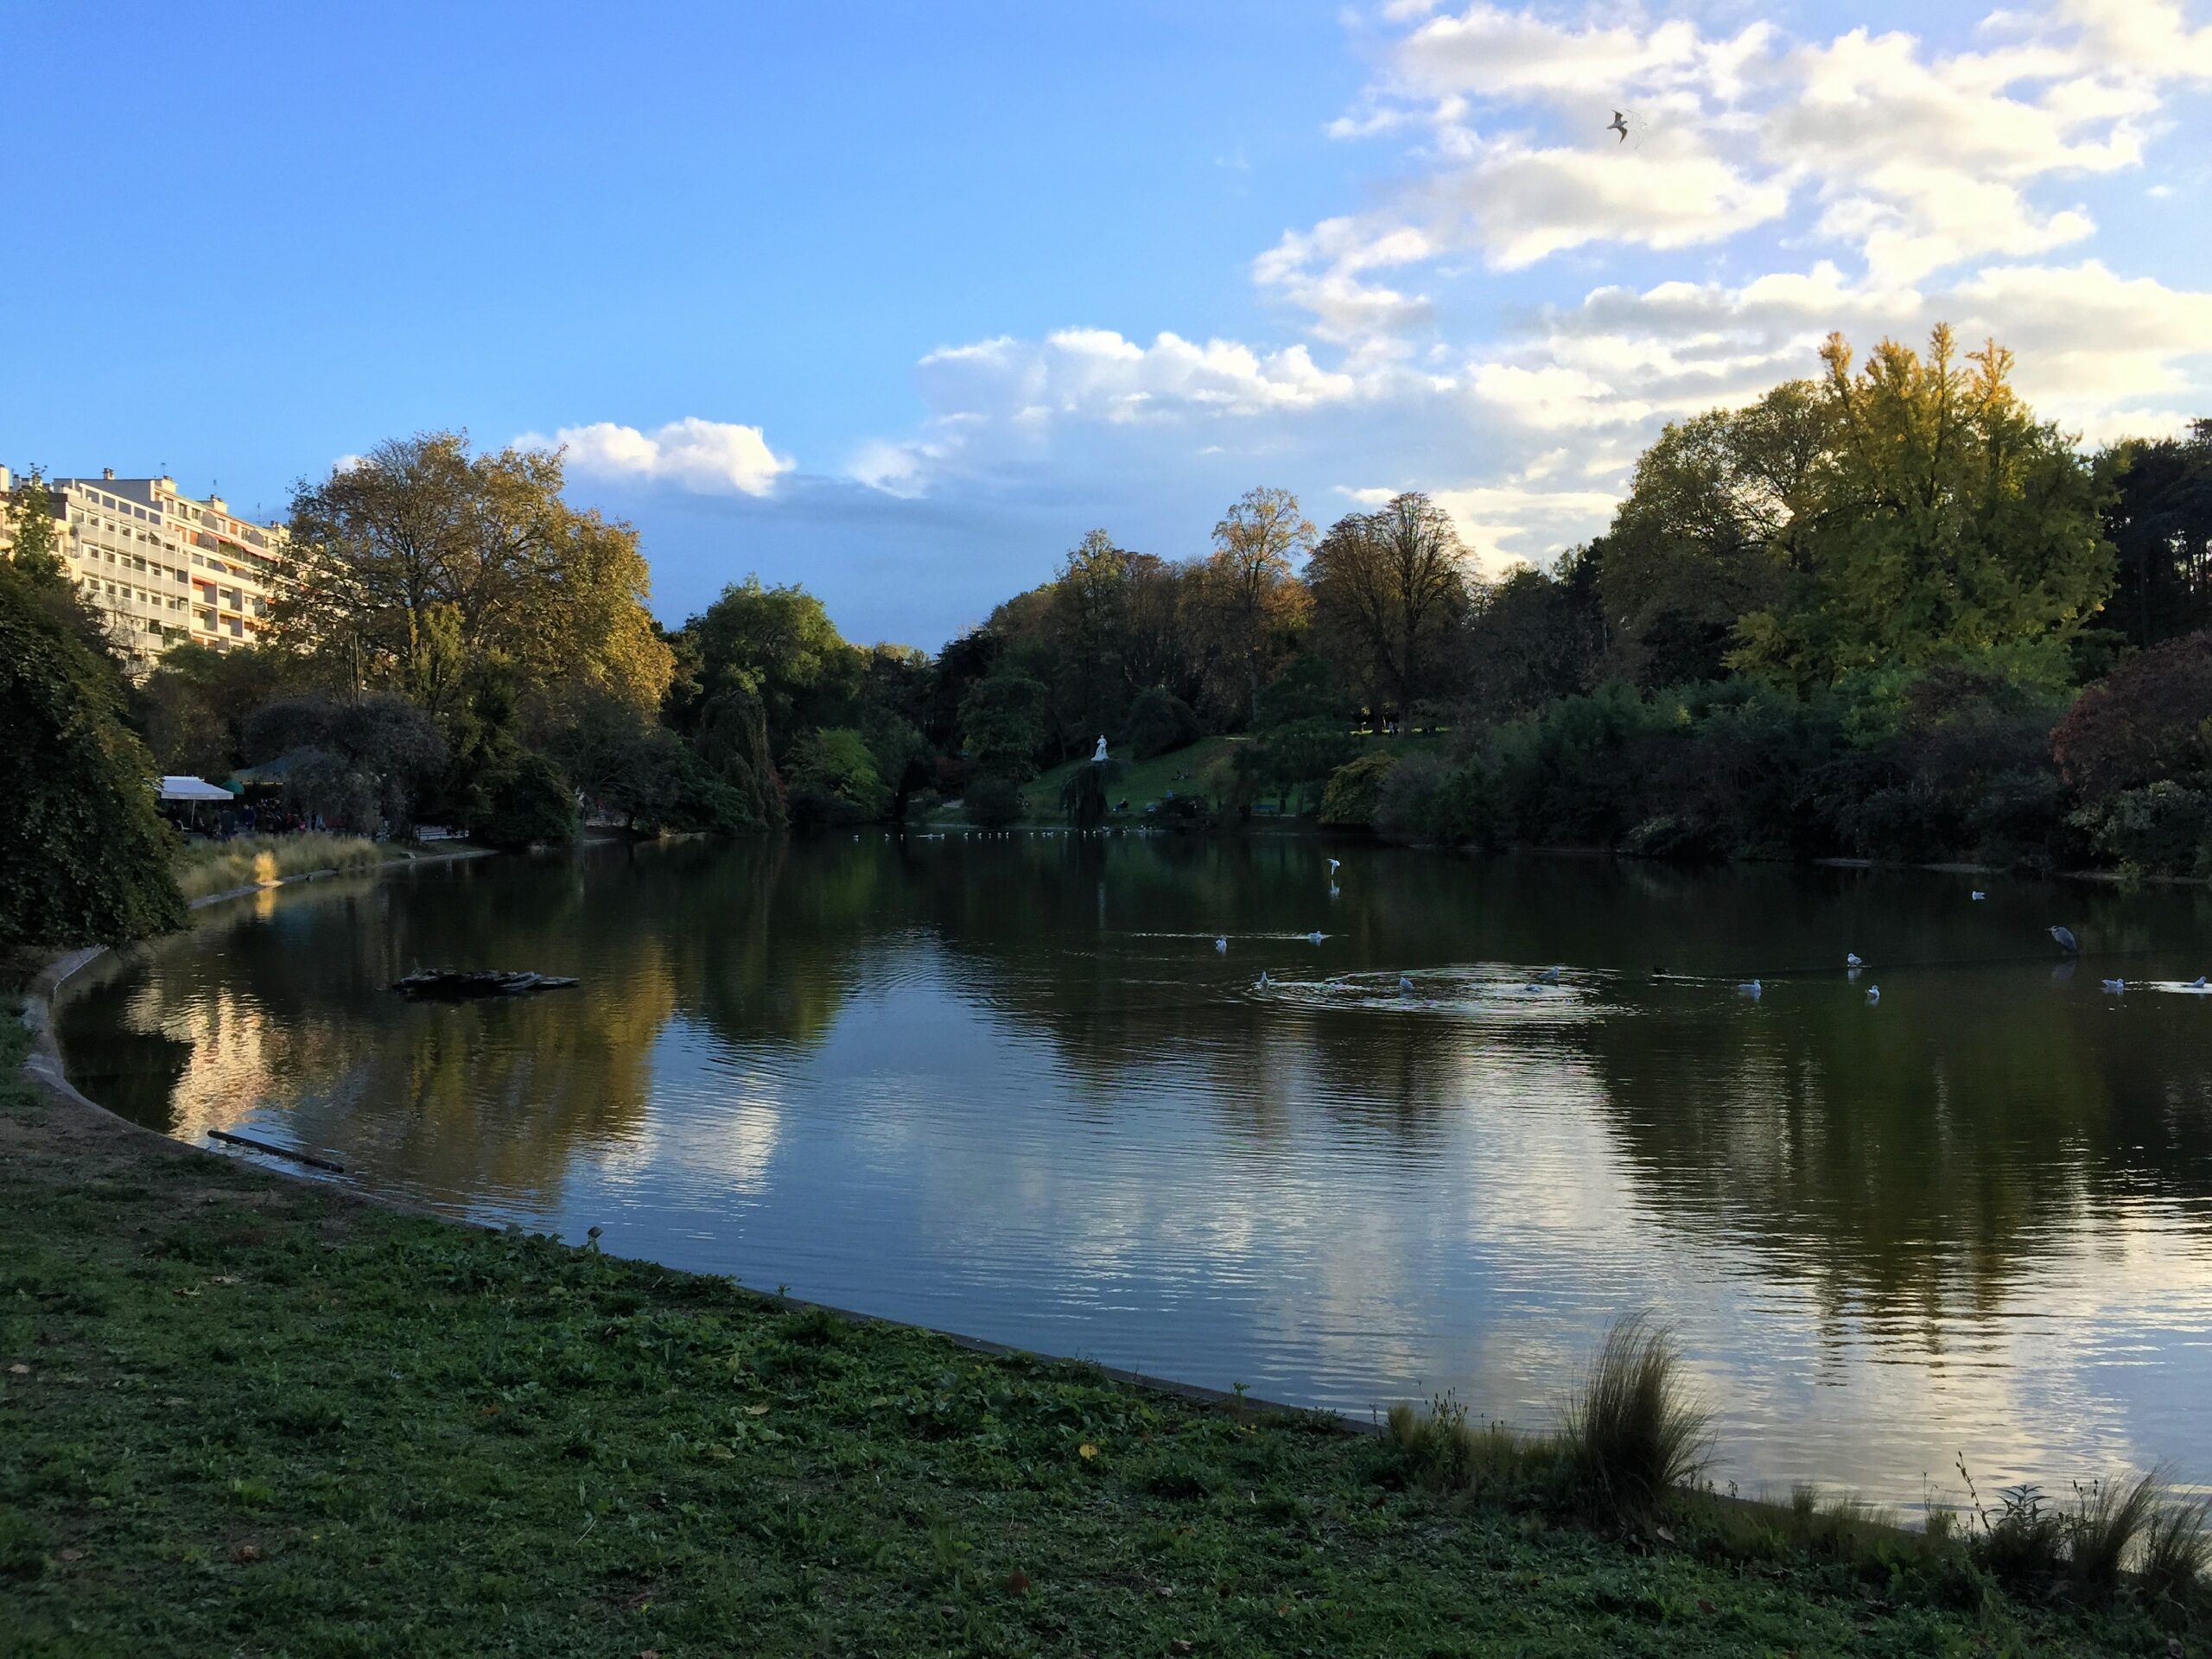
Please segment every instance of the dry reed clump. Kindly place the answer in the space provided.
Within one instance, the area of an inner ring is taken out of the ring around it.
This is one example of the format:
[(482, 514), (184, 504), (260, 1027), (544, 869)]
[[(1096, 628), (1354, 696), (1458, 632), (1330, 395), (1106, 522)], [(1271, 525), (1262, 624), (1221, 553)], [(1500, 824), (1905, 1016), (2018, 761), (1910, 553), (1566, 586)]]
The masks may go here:
[(1565, 1414), (1562, 1439), (1565, 1458), (1586, 1497), (1622, 1515), (1643, 1512), (1658, 1506), (1673, 1491), (1693, 1484), (1711, 1453), (1710, 1414), (1691, 1391), (1672, 1332), (1637, 1313), (1619, 1319), (1611, 1329)]
[(226, 841), (189, 842), (176, 854), (174, 868), (181, 891), (188, 900), (279, 880), (310, 871), (332, 870), (350, 874), (377, 868), (384, 860), (378, 844), (363, 838), (312, 832), (279, 836), (243, 836)]

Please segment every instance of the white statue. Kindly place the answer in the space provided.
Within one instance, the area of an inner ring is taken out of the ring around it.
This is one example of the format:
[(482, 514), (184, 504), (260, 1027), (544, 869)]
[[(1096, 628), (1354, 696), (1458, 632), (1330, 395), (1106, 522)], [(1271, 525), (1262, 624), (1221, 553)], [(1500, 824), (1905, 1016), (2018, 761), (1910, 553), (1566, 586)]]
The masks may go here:
[(1103, 734), (1098, 737), (1093, 758), (1094, 763), (1103, 763), (1108, 758), (1106, 740)]

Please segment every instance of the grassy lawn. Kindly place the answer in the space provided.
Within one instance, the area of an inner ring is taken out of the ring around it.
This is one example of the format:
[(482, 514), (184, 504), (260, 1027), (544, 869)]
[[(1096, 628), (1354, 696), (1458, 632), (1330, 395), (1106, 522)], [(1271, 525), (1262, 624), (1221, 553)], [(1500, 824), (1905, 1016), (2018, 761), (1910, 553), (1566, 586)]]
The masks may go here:
[(1312, 1421), (1248, 1419), (1116, 1384), (1082, 1366), (980, 1357), (925, 1334), (791, 1310), (723, 1281), (389, 1211), (137, 1134), (33, 1090), (16, 1070), (22, 1039), (12, 1019), (0, 1029), (0, 1651), (13, 1655), (1241, 1655), (2167, 1653), (2167, 1633), (2131, 1605), (2093, 1616), (2011, 1601), (1958, 1556), (1940, 1570), (1913, 1552), (1822, 1555), (1688, 1501), (1666, 1529), (1596, 1530), (1533, 1507), (1441, 1496), (1413, 1481), (1406, 1452)]

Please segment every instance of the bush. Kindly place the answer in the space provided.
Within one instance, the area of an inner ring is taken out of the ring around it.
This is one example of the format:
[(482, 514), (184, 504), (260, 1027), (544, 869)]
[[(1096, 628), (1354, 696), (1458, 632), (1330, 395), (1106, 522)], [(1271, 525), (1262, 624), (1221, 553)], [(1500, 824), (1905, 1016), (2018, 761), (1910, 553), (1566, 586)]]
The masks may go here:
[(2212, 631), (2204, 631), (2160, 645), (2121, 665), (2106, 679), (2083, 690), (2052, 734), (2051, 751), (2069, 781), (2094, 798), (2212, 766)]
[(963, 808), (971, 822), (986, 828), (1003, 828), (1020, 821), (1027, 808), (1020, 789), (1014, 781), (1002, 776), (988, 774), (977, 778), (967, 789)]
[(486, 781), (489, 808), (468, 826), (472, 836), (491, 846), (511, 849), (574, 841), (577, 829), (577, 808), (573, 791), (551, 761), (534, 751), (519, 750)]
[(1187, 746), (1202, 734), (1199, 721), (1188, 704), (1157, 686), (1140, 693), (1132, 703), (1122, 724), (1122, 741), (1137, 760), (1146, 760)]
[(181, 926), (187, 912), (171, 870), (172, 836), (156, 813), (151, 757), (124, 723), (124, 687), (119, 671), (86, 644), (32, 579), (0, 561), (0, 943), (48, 947), (119, 943)]
[(2163, 780), (2144, 787), (2122, 791), (2074, 816), (2073, 823), (2086, 832), (2098, 854), (2118, 864), (2152, 873), (2183, 875), (2212, 873), (2212, 792), (2171, 780)]
[(1587, 1494), (1618, 1513), (1633, 1514), (1654, 1509), (1675, 1489), (1688, 1484), (1704, 1465), (1709, 1446), (1709, 1414), (1689, 1395), (1679, 1351), (1669, 1331), (1632, 1314), (1612, 1325), (1567, 1414), (1564, 1437), (1568, 1461)]
[(1398, 757), (1385, 750), (1376, 750), (1361, 756), (1332, 772), (1324, 792), (1319, 812), (1320, 823), (1331, 826), (1373, 828), (1381, 791), (1397, 763)]

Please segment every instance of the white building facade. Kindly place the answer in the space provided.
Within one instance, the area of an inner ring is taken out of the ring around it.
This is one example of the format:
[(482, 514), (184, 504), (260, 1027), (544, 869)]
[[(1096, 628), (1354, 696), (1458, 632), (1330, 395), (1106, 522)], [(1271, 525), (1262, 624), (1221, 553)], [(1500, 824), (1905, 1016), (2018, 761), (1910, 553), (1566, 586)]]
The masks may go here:
[(238, 518), (219, 496), (200, 499), (181, 494), (171, 478), (117, 479), (111, 469), (99, 478), (60, 478), (46, 480), (55, 518), (56, 543), (70, 575), (140, 669), (147, 668), (169, 645), (188, 641), (226, 651), (255, 643), (267, 630), (271, 605), (293, 582), (285, 529)]

